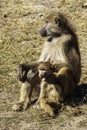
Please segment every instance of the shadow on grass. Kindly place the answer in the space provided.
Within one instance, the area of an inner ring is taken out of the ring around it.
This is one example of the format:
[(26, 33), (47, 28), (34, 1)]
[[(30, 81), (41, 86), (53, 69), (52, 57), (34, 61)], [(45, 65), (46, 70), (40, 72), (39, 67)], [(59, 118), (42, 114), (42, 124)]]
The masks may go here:
[(75, 106), (79, 106), (85, 104), (87, 104), (87, 84), (82, 84), (76, 87), (78, 88), (75, 90), (73, 95), (66, 98), (65, 100), (65, 104), (67, 104), (74, 107)]

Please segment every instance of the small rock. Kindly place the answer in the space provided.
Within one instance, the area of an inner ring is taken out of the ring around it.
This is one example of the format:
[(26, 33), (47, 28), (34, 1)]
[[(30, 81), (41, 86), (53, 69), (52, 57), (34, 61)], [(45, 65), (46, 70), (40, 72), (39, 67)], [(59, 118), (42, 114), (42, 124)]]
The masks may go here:
[(82, 8), (87, 8), (87, 2), (82, 4)]
[(40, 13), (39, 12), (38, 16), (41, 17), (44, 15)]

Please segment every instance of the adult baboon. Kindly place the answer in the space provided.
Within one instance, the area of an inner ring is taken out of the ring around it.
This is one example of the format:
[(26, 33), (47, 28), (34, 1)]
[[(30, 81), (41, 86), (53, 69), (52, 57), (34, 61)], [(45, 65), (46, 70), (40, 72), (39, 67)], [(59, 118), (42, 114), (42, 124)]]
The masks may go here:
[[(59, 13), (60, 14), (52, 14), (48, 16), (46, 21), (44, 25), (42, 27), (40, 31), (41, 36), (43, 37), (47, 37), (47, 39), (44, 44), (43, 47), (39, 60), (32, 63), (30, 63), (30, 66), (34, 65), (33, 64), (37, 66), (38, 63), (42, 61), (49, 61), (53, 63), (53, 64), (57, 64), (56, 63), (60, 65), (60, 64), (63, 65), (63, 69), (59, 70), (62, 72), (60, 78), (61, 81), (63, 79), (65, 80), (63, 76), (63, 74), (64, 76), (67, 72), (69, 68), (71, 72), (72, 81), (74, 80), (75, 84), (75, 85), (71, 87), (75, 88), (76, 84), (77, 85), (80, 80), (81, 72), (81, 66), (80, 55), (78, 43), (78, 39), (77, 39), (76, 35), (73, 30), (70, 26), (67, 20), (63, 15)], [(28, 82), (28, 86), (31, 86), (31, 82)], [(29, 77), (27, 78), (31, 78), (31, 74), (27, 76)], [(20, 107), (22, 105), (23, 107), (23, 104), (20, 103)], [(66, 66), (66, 68), (64, 71), (64, 66)], [(25, 85), (26, 87), (27, 89), (27, 85)], [(27, 91), (26, 94), (27, 96)], [(69, 78), (68, 76), (67, 78)], [(36, 82), (35, 80), (34, 82)], [(72, 82), (70, 83), (72, 84)], [(62, 76), (62, 79), (61, 78)], [(34, 81), (34, 78), (33, 79)], [(18, 107), (17, 108), (18, 110)]]

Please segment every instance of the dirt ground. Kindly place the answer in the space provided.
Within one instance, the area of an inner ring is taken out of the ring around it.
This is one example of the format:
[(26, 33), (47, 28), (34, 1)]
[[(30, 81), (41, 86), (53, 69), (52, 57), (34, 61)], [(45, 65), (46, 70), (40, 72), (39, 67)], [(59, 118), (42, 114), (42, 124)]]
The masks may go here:
[[(37, 0), (0, 0), (0, 130), (87, 130), (87, 4), (86, 0), (43, 0), (45, 1)], [(32, 106), (28, 109), (26, 111), (18, 112), (13, 112), (12, 110), (12, 106), (17, 100), (19, 96), (20, 83), (18, 81), (16, 77), (16, 73), (17, 67), (20, 62), (27, 62), (38, 59), (39, 55), (41, 51), (42, 45), (45, 39), (40, 36), (39, 34), (39, 30), (44, 21), (44, 17), (49, 11), (53, 11), (57, 12), (59, 11), (65, 13), (66, 16), (76, 29), (76, 33), (78, 37), (81, 52), (82, 74), (80, 83), (77, 91), (75, 91), (74, 95), (67, 100), (65, 104), (60, 111), (56, 118), (53, 119), (46, 116), (44, 112), (40, 110), (36, 110), (32, 109)]]

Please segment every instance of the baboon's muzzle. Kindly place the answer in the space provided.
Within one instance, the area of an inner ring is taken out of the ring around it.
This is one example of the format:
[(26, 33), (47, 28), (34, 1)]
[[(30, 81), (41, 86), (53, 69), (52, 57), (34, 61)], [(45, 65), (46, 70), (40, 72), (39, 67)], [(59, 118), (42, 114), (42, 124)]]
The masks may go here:
[(42, 27), (40, 31), (40, 35), (43, 37), (46, 37), (47, 36), (47, 32), (45, 27)]

